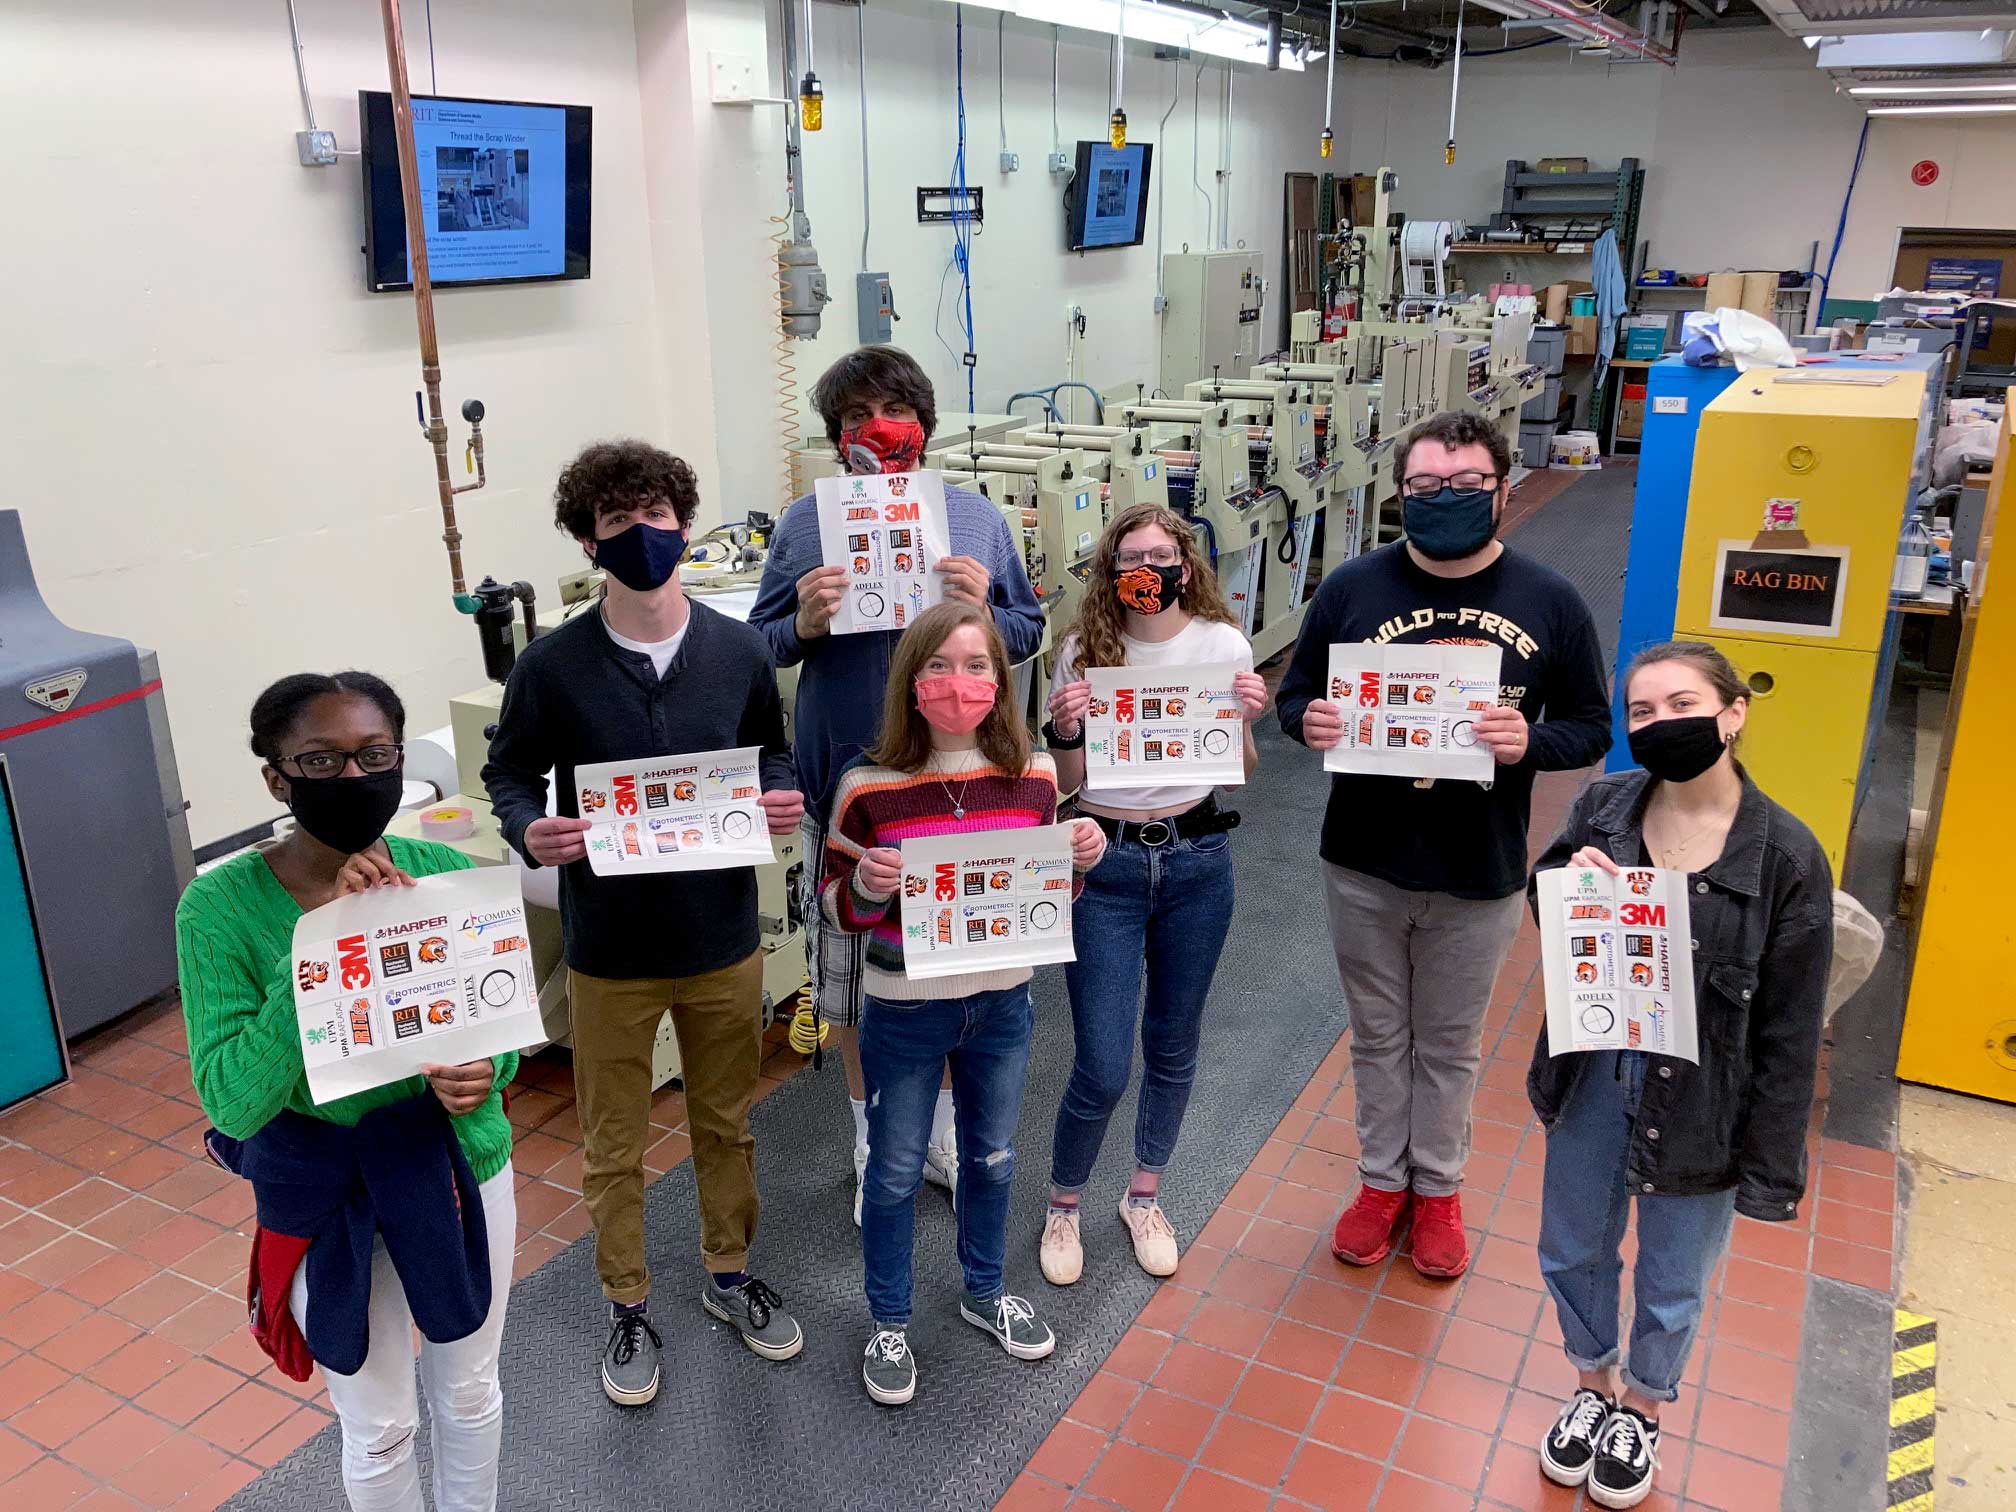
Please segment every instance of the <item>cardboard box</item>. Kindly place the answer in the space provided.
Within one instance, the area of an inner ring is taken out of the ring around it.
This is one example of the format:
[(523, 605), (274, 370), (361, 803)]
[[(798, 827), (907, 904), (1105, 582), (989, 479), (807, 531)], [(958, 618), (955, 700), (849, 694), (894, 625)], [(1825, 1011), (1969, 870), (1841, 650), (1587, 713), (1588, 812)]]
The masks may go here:
[(1589, 171), (1589, 160), (1585, 157), (1544, 157), (1531, 165), (1535, 172), (1563, 173), (1585, 173)]
[(1573, 295), (1593, 293), (1593, 284), (1579, 280), (1569, 280), (1550, 285), (1546, 290), (1543, 302), (1543, 312), (1545, 321), (1550, 324), (1565, 324), (1569, 318), (1570, 301)]
[(1598, 317), (1592, 316), (1569, 317), (1565, 322), (1568, 332), (1566, 351), (1568, 356), (1594, 356), (1598, 349)]
[(1745, 275), (1740, 272), (1718, 272), (1710, 275), (1706, 284), (1705, 308), (1710, 311), (1725, 307), (1742, 308), (1744, 300), (1744, 287)]
[(1615, 434), (1619, 437), (1642, 438), (1646, 400), (1639, 398), (1621, 400)]

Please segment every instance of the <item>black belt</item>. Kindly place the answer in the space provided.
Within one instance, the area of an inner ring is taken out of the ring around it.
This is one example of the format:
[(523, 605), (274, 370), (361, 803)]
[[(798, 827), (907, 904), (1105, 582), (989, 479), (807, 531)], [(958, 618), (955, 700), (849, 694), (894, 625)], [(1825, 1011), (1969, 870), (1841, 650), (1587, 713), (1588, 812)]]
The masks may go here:
[(1177, 839), (1187, 839), (1226, 832), (1239, 826), (1242, 821), (1239, 812), (1220, 809), (1213, 794), (1183, 813), (1165, 818), (1142, 821), (1121, 820), (1099, 813), (1080, 810), (1081, 816), (1092, 819), (1113, 842), (1135, 841), (1151, 849), (1165, 846)]

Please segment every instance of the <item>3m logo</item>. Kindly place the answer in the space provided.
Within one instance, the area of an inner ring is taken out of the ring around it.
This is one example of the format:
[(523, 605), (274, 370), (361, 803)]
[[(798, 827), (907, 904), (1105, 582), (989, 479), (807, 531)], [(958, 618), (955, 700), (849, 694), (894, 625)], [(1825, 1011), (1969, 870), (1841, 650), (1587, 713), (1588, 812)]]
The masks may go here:
[(1118, 689), (1114, 694), (1115, 708), (1114, 716), (1117, 722), (1130, 723), (1135, 720), (1135, 697), (1132, 689)]
[(893, 523), (905, 521), (921, 521), (920, 505), (915, 501), (904, 503), (891, 503), (884, 506), (883, 517), (886, 522)]
[(1361, 708), (1375, 708), (1379, 705), (1380, 685), (1380, 675), (1376, 672), (1369, 671), (1360, 673), (1358, 702)]
[(635, 816), (639, 809), (635, 777), (624, 773), (615, 777), (612, 784), (614, 795), (615, 813), (624, 816)]
[(368, 951), (362, 934), (338, 939), (336, 950), (340, 986), (347, 991), (357, 991), (369, 988), (373, 980)]
[(957, 894), (956, 868), (954, 863), (937, 863), (934, 869), (934, 896), (937, 901), (952, 901)]
[(1662, 928), (1666, 927), (1666, 911), (1663, 904), (1624, 903), (1619, 910), (1620, 923), (1627, 926)]

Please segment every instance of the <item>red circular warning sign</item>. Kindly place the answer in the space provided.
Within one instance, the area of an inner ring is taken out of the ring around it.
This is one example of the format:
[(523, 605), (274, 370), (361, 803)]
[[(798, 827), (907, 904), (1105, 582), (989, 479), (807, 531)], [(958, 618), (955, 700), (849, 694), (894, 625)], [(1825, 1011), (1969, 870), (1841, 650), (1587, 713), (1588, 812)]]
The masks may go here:
[(1939, 166), (1935, 161), (1927, 159), (1915, 163), (1911, 170), (1911, 179), (1915, 186), (1927, 187), (1935, 183), (1939, 176)]

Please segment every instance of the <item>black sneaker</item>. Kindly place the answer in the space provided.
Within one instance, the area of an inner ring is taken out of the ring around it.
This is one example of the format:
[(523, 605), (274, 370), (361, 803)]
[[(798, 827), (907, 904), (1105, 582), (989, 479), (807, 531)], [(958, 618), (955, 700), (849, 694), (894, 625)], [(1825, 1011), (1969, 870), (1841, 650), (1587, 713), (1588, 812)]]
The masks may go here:
[(611, 1402), (625, 1406), (643, 1406), (654, 1400), (660, 1385), (660, 1353), (662, 1342), (642, 1311), (617, 1313), (601, 1362), (602, 1385)]
[(1611, 1399), (1592, 1389), (1581, 1387), (1563, 1407), (1554, 1426), (1544, 1439), (1540, 1449), (1541, 1466), (1548, 1479), (1563, 1486), (1580, 1486), (1588, 1479), (1595, 1454), (1595, 1441), (1615, 1406)]
[(1036, 1314), (1031, 1304), (1025, 1299), (1005, 1294), (990, 1301), (982, 1301), (963, 1293), (959, 1311), (965, 1320), (990, 1334), (1009, 1355), (1022, 1361), (1042, 1360), (1054, 1351), (1056, 1344), (1054, 1333)]
[(1623, 1406), (1609, 1416), (1596, 1438), (1594, 1459), (1585, 1488), (1591, 1500), (1603, 1508), (1624, 1509), (1636, 1506), (1649, 1495), (1657, 1465), (1657, 1450), (1660, 1433), (1658, 1424)]
[(738, 1330), (748, 1349), (771, 1361), (784, 1361), (799, 1355), (805, 1340), (798, 1322), (782, 1308), (783, 1298), (764, 1282), (752, 1277), (726, 1291), (715, 1285), (711, 1277), (703, 1282), (701, 1298), (704, 1310)]
[(874, 1334), (866, 1348), (863, 1371), (864, 1384), (871, 1398), (882, 1406), (906, 1405), (915, 1395), (917, 1373), (914, 1357), (909, 1351), (905, 1331), (898, 1329), (881, 1329)]

